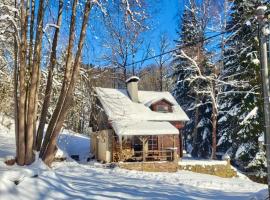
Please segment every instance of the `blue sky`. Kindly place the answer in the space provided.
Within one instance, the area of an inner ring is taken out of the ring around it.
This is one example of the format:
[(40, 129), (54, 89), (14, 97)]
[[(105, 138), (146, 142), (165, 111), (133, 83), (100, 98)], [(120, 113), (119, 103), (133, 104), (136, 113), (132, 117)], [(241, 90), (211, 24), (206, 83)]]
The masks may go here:
[(154, 35), (158, 36), (159, 33), (165, 32), (168, 36), (171, 41), (172, 41), (177, 38), (176, 31), (178, 24), (179, 15), (177, 14), (182, 13), (183, 7), (183, 0), (161, 0), (160, 5), (161, 8), (159, 12), (154, 17), (158, 23), (157, 22), (156, 28), (153, 32), (153, 36)]
[[(179, 17), (178, 13), (182, 13), (184, 1), (182, 0), (156, 0), (151, 11), (152, 13), (151, 19), (152, 23), (151, 24), (152, 28), (141, 36), (144, 38), (145, 43), (151, 42), (151, 48), (157, 50), (157, 46), (159, 39), (160, 34), (165, 33), (167, 36), (169, 41), (172, 49), (174, 46), (174, 40), (178, 38), (176, 32), (178, 25)], [(93, 63), (97, 65), (103, 65), (100, 59), (100, 55), (103, 53), (100, 42), (100, 37), (103, 37), (94, 32), (91, 27), (96, 27), (93, 29), (102, 29), (101, 25), (97, 22), (93, 21), (90, 24), (90, 29), (91, 29), (88, 33), (88, 38), (86, 42), (82, 59), (85, 64)], [(140, 60), (142, 56), (141, 54), (145, 51), (145, 45), (140, 49), (140, 53), (136, 56), (135, 60)], [(148, 61), (145, 65), (152, 63), (154, 63), (153, 59), (152, 61)]]
[[(184, 6), (184, 0), (153, 0), (148, 2), (150, 7), (148, 11), (151, 13), (150, 20), (151, 20), (150, 27), (149, 31), (142, 34), (145, 44), (140, 48), (139, 52), (135, 58), (135, 61), (141, 60), (143, 52), (145, 52), (146, 44), (150, 43), (150, 47), (158, 53), (158, 49), (159, 38), (161, 34), (166, 34), (170, 43), (170, 48), (174, 48), (174, 40), (178, 39), (176, 31), (178, 27), (179, 21), (179, 13), (182, 13)], [(89, 26), (87, 31), (87, 35), (83, 50), (82, 59), (83, 63), (87, 64), (104, 65), (100, 56), (105, 53), (102, 47), (102, 38), (106, 38), (101, 35), (104, 28), (99, 19), (100, 12), (98, 8), (94, 10), (90, 16)], [(63, 16), (63, 21), (60, 32), (61, 32), (59, 40), (59, 55), (64, 51), (68, 42), (69, 28), (69, 21), (71, 16), (70, 8), (71, 4), (69, 4), (65, 1)], [(58, 6), (58, 1), (50, 0), (50, 7), (46, 11), (45, 15), (50, 16), (43, 24), (52, 24), (56, 23), (57, 14)], [(81, 23), (80, 25), (81, 20), (77, 19), (76, 30), (80, 30)], [(47, 32), (48, 36), (52, 37), (53, 32), (53, 28), (49, 28)], [(153, 60), (144, 63), (143, 67), (146, 65), (156, 62)], [(48, 40), (44, 37), (44, 44), (48, 45)], [(80, 10), (77, 16), (80, 18), (82, 10)], [(47, 47), (45, 51), (50, 51)], [(79, 34), (77, 31), (77, 38)], [(46, 63), (46, 58), (44, 60)]]

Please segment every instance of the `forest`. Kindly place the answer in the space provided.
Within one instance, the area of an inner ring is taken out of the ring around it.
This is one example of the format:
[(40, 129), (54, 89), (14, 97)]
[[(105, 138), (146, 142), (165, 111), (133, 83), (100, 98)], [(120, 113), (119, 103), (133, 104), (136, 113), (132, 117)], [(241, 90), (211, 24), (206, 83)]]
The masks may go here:
[[(270, 6), (269, 1), (253, 0), (217, 0), (207, 0), (201, 1), (191, 0), (179, 1), (182, 8), (175, 17), (177, 22), (177, 28), (171, 27), (170, 32), (176, 33), (176, 38), (171, 38), (167, 32), (160, 33), (157, 40), (151, 41), (147, 33), (156, 31), (155, 17), (161, 8), (158, 0), (155, 5), (152, 1), (132, 0), (113, 1), (99, 0), (75, 0), (71, 1), (31, 0), (22, 1), (10, 0), (0, 0), (0, 114), (12, 117), (15, 123), (16, 153), (16, 161), (18, 165), (28, 165), (35, 161), (34, 152), (39, 152), (39, 156), (49, 167), (55, 157), (57, 137), (63, 127), (88, 136), (91, 130), (92, 109), (95, 105), (94, 87), (125, 88), (125, 80), (132, 75), (140, 76), (139, 90), (170, 91), (190, 118), (183, 131), (184, 150), (195, 158), (210, 159), (220, 159), (225, 156), (229, 156), (233, 165), (245, 172), (255, 173), (259, 176), (266, 176), (266, 155), (263, 143), (264, 139), (263, 104), (260, 64), (258, 21), (254, 9), (260, 5)], [(93, 39), (99, 37), (98, 42)]]

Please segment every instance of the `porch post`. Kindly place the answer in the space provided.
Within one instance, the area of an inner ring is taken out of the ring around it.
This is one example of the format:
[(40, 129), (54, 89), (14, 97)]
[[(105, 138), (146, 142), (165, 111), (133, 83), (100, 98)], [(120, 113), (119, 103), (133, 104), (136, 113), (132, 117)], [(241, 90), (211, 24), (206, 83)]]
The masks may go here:
[(175, 161), (175, 148), (174, 150), (175, 146), (175, 135), (173, 135), (173, 153), (172, 160)]
[(120, 157), (120, 161), (122, 161), (122, 156), (123, 158), (122, 153), (122, 142), (123, 144), (122, 140), (122, 136), (119, 136), (119, 141), (120, 151), (119, 155)]
[(143, 152), (142, 154), (143, 160), (144, 163), (146, 159), (145, 158), (145, 138), (143, 136), (142, 140), (143, 146)]
[(175, 148), (175, 135), (173, 135), (173, 148)]
[(148, 149), (148, 145), (146, 145), (147, 141), (148, 141), (148, 137), (146, 136), (141, 136), (140, 139), (142, 141), (143, 147), (142, 149), (143, 153), (142, 151), (143, 162), (147, 161), (146, 160), (146, 154), (148, 150), (147, 147)]
[(179, 129), (179, 157), (182, 158), (183, 156), (183, 144), (182, 135), (182, 131), (183, 130)]

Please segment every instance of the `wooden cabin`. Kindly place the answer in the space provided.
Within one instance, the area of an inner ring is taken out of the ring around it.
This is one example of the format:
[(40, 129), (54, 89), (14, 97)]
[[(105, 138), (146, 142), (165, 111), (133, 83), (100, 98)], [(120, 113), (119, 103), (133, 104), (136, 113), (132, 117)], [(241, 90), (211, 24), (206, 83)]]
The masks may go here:
[(187, 115), (169, 92), (139, 91), (138, 88), (139, 77), (133, 76), (126, 81), (127, 85), (127, 89), (95, 88), (96, 97), (95, 109), (91, 118), (93, 132), (91, 136), (91, 150), (96, 159), (105, 162), (117, 162), (121, 161), (126, 162), (169, 161), (175, 161), (182, 157), (182, 137), (181, 130), (184, 126), (185, 122), (189, 120)]

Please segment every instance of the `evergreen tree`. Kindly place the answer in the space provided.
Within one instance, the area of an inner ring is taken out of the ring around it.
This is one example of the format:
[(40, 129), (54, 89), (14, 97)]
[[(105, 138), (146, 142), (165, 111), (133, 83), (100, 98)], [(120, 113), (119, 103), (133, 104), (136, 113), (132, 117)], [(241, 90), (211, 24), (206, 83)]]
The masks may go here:
[(256, 20), (254, 17), (254, 11), (260, 2), (257, 0), (244, 1), (246, 0), (236, 0), (233, 5), (230, 18), (227, 25), (226, 29), (228, 32), (228, 39), (226, 45), (224, 61), (224, 67), (221, 73), (223, 80), (235, 81), (242, 84), (236, 86), (226, 85), (222, 90), (223, 94), (220, 98), (221, 107), (220, 108), (222, 112), (219, 119), (219, 132), (221, 137), (218, 143), (220, 149), (227, 150), (227, 151), (238, 166), (245, 168), (252, 160), (254, 164), (254, 158), (259, 150), (258, 145), (258, 137), (263, 134), (263, 122), (261, 90), (260, 69), (258, 57), (259, 57), (259, 48), (258, 35)]
[(193, 63), (188, 59), (180, 54), (182, 49), (189, 58), (196, 60), (202, 72), (206, 74), (210, 72), (207, 68), (208, 63), (205, 49), (204, 48), (204, 33), (200, 19), (199, 20), (198, 10), (194, 2), (191, 1), (191, 5), (186, 6), (182, 19), (180, 30), (178, 33), (180, 38), (176, 45), (180, 48), (179, 49), (174, 57), (174, 74), (173, 74), (175, 82), (173, 92), (178, 102), (183, 108), (189, 116), (190, 120), (186, 125), (183, 131), (184, 135), (184, 142), (189, 153), (190, 153), (195, 157), (209, 157), (211, 150), (211, 105), (207, 96), (198, 93), (198, 90), (202, 90), (208, 85), (203, 81), (198, 79), (194, 82), (190, 83), (190, 78), (196, 76), (197, 72), (194, 68)]

